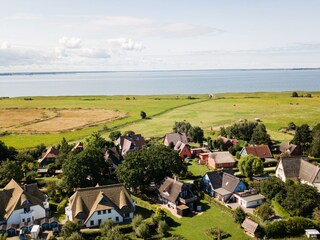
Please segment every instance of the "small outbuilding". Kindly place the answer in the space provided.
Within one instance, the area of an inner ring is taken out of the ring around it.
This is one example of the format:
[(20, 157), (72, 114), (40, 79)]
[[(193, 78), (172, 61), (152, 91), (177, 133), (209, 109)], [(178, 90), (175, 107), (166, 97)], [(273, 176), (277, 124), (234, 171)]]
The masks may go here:
[(320, 238), (320, 232), (318, 230), (314, 229), (305, 229), (305, 233), (308, 238)]
[(248, 218), (245, 218), (245, 219), (241, 226), (248, 235), (252, 237), (259, 237), (260, 233), (260, 229), (258, 223), (257, 223), (252, 220)]

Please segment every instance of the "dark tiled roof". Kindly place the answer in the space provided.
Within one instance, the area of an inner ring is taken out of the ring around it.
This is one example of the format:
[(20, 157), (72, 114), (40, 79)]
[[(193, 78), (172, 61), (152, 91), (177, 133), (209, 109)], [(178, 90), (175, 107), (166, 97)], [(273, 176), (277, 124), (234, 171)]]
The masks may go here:
[(117, 141), (118, 146), (119, 145), (122, 152), (124, 154), (131, 150), (135, 149), (136, 150), (141, 150), (142, 148), (146, 143), (144, 139), (141, 134), (136, 134), (132, 135), (120, 136)]
[(240, 179), (239, 178), (234, 176), (235, 175), (231, 175), (225, 172), (223, 173), (222, 184), (222, 188), (232, 193), (234, 192), (236, 188), (240, 181)]
[(205, 173), (208, 175), (210, 181), (213, 188), (213, 189), (217, 189), (222, 187), (222, 181), (223, 183), (222, 177), (224, 172), (228, 173), (232, 175), (234, 174), (234, 171), (231, 169), (225, 169), (221, 170), (218, 170)]
[(183, 143), (188, 144), (188, 142), (187, 138), (186, 133), (170, 133), (165, 135), (165, 140), (166, 138), (169, 145), (170, 141), (171, 143), (172, 141), (175, 146), (179, 140), (180, 141)]
[(308, 158), (304, 157), (282, 157), (281, 156), (280, 161), (283, 167), (284, 174), (286, 178), (295, 179), (299, 179), (310, 183), (313, 184), (316, 178), (320, 171), (320, 167), (308, 162)]

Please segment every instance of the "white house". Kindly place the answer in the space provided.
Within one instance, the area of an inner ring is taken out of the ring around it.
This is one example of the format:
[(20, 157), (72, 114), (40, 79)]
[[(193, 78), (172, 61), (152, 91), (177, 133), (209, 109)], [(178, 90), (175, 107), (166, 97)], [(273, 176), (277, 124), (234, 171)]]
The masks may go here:
[(20, 224), (22, 222), (30, 222), (46, 217), (49, 210), (49, 204), (45, 195), (38, 190), (37, 184), (33, 184), (25, 185), (22, 188), (13, 178), (4, 188), (0, 190), (0, 225)]
[(281, 157), (279, 162), (276, 168), (276, 177), (280, 178), (284, 183), (287, 179), (298, 180), (302, 183), (308, 184), (316, 187), (320, 193), (320, 166), (314, 165), (311, 163), (309, 163), (307, 158), (303, 157)]
[(135, 201), (131, 197), (125, 187), (121, 184), (113, 184), (115, 185), (100, 186), (85, 188), (80, 188), (70, 197), (68, 206), (64, 209), (68, 220), (72, 221), (76, 219), (81, 221), (79, 222), (87, 227), (97, 227), (104, 221), (108, 219), (112, 220), (116, 223), (121, 223), (127, 220), (132, 220), (135, 209)]
[(266, 199), (263, 195), (259, 194), (256, 194), (250, 191), (244, 191), (246, 192), (236, 193), (233, 195), (235, 198), (235, 202), (236, 202), (243, 207), (248, 208), (254, 208), (261, 205)]

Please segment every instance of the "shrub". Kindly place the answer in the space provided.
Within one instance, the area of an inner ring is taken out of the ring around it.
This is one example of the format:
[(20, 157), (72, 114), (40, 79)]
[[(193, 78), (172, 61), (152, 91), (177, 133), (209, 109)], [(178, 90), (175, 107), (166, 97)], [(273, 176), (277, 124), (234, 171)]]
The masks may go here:
[(150, 235), (150, 233), (148, 225), (144, 222), (142, 222), (135, 230), (137, 235), (145, 239), (146, 238)]
[(159, 221), (157, 231), (160, 235), (164, 236), (166, 235), (168, 230), (168, 226), (166, 222), (164, 220), (160, 220), (162, 221)]
[(67, 199), (63, 199), (57, 206), (57, 212), (61, 214), (63, 214), (65, 211), (65, 207), (66, 207), (68, 202)]
[(291, 98), (292, 97), (299, 97), (298, 93), (296, 92), (292, 92)]
[(78, 222), (74, 221), (69, 221), (62, 227), (61, 234), (64, 238), (68, 238), (67, 237), (72, 235), (72, 233), (77, 232), (79, 233), (80, 231), (80, 226)]
[(237, 207), (235, 210), (234, 214), (235, 222), (241, 224), (245, 219), (246, 215), (244, 211), (241, 207)]
[(138, 214), (134, 216), (132, 220), (132, 225), (135, 230), (142, 222), (143, 220), (143, 217), (139, 214)]

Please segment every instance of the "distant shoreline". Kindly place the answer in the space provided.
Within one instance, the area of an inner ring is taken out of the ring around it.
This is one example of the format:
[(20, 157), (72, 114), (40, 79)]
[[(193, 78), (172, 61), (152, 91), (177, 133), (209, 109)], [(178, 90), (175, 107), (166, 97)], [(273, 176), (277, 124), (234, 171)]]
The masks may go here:
[(176, 70), (113, 70), (91, 71), (54, 71), (32, 72), (6, 72), (0, 73), (0, 77), (3, 76), (26, 75), (53, 75), (72, 74), (101, 73), (128, 72), (178, 72), (199, 71), (278, 71), (280, 70), (285, 71), (289, 71), (310, 70), (320, 70), (320, 67), (316, 68), (268, 68), (246, 69), (238, 68), (230, 69), (198, 69)]

